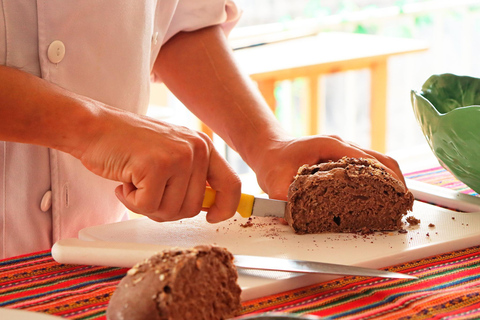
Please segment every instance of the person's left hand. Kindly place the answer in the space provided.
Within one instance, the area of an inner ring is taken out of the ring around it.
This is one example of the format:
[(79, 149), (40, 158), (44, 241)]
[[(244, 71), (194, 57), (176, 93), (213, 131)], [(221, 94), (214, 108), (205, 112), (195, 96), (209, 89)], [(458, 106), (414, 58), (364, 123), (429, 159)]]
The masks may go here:
[(331, 160), (334, 161), (338, 160), (345, 156), (359, 158), (367, 158), (376, 161), (392, 175), (401, 181), (405, 186), (405, 181), (398, 164), (393, 158), (372, 150), (362, 148), (352, 143), (344, 141), (338, 136), (317, 135), (311, 136), (272, 141), (268, 148), (264, 148), (256, 156), (252, 166), (256, 174), (259, 185), (271, 198), (283, 200), (287, 200), (288, 189), (300, 166), (305, 164), (312, 165)]

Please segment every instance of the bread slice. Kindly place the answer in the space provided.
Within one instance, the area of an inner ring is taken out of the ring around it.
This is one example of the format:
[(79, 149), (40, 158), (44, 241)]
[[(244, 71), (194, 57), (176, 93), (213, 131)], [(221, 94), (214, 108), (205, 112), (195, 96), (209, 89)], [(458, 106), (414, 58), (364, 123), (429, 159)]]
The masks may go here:
[(195, 247), (191, 249), (175, 249), (164, 251), (133, 267), (120, 282), (109, 303), (107, 310), (107, 319), (114, 320), (124, 319), (137, 320), (155, 319), (160, 320), (185, 319), (219, 320), (231, 318), (237, 316), (241, 311), (240, 297), (241, 289), (237, 283), (237, 272), (233, 262), (233, 255), (224, 248), (204, 245)]
[(336, 162), (332, 161), (311, 166), (302, 166), (299, 170), (289, 189), (285, 219), (298, 234), (333, 232), (345, 232), (403, 230), (401, 218), (408, 212), (412, 210), (414, 199), (413, 195), (401, 182), (371, 160), (345, 157)]

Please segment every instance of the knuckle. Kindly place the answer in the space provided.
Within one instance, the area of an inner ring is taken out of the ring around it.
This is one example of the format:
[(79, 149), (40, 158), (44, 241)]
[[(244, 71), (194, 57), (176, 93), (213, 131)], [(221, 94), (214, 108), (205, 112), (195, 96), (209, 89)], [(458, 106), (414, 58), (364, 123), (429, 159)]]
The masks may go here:
[(342, 142), (344, 141), (340, 136), (336, 135), (332, 134), (334, 135), (329, 135), (327, 136), (334, 140), (337, 140)]
[(195, 156), (195, 158), (200, 159), (207, 159), (209, 156), (210, 150), (210, 146), (208, 142), (200, 137), (197, 137), (197, 138), (193, 140), (193, 148)]
[(178, 168), (182, 170), (186, 167), (191, 167), (194, 157), (194, 151), (190, 143), (186, 141), (181, 141), (183, 142), (178, 143), (175, 149), (169, 152), (162, 155), (160, 161), (161, 165), (164, 169), (171, 170), (174, 168)]
[(190, 140), (183, 140), (185, 141), (181, 141), (178, 148), (179, 150), (178, 155), (182, 158), (191, 158), (194, 153), (194, 148), (192, 145), (192, 141)]
[(211, 143), (211, 139), (206, 133), (202, 132), (198, 132), (198, 136), (206, 143)]

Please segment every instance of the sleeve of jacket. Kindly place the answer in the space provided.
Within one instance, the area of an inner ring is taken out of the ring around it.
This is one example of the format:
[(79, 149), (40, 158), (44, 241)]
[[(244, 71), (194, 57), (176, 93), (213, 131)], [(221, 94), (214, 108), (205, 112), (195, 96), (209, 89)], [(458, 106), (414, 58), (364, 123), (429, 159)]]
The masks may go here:
[(241, 16), (241, 12), (234, 2), (230, 0), (179, 0), (171, 21), (162, 43), (164, 43), (178, 32), (187, 31), (194, 31), (208, 26), (219, 25), (219, 24), (223, 27), (224, 31), (227, 36), (236, 24)]

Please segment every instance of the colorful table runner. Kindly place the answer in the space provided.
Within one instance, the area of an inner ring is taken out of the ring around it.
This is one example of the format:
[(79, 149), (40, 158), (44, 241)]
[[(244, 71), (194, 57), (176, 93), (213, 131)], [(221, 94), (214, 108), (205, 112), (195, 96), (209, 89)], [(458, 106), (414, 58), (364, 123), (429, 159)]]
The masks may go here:
[(45, 251), (4, 260), (0, 262), (0, 307), (23, 309), (51, 314), (73, 319), (104, 319), (107, 305), (110, 297), (118, 283), (125, 274), (127, 269), (92, 266), (84, 266), (59, 264), (53, 260), (49, 251)]
[(412, 179), (423, 182), (451, 189), (460, 192), (467, 194), (474, 195), (478, 195), (477, 193), (460, 181), (455, 178), (450, 172), (441, 167), (434, 167), (436, 168), (426, 169), (405, 174), (405, 178)]
[[(279, 312), (316, 315), (331, 319), (480, 319), (480, 246), (478, 246), (406, 263), (388, 268), (389, 271), (403, 272), (418, 276), (420, 280), (405, 280), (356, 277), (346, 277), (250, 301), (243, 302), (244, 313)], [(0, 261), (0, 307), (15, 308), (47, 313), (73, 319), (105, 319), (105, 311), (110, 297), (121, 278), (125, 275), (127, 269), (91, 266), (61, 265), (52, 260), (49, 250)], [(453, 177), (440, 167), (429, 170), (407, 174), (406, 177), (440, 185), (449, 184), (448, 187), (468, 193), (475, 194), (458, 181), (449, 182)]]

